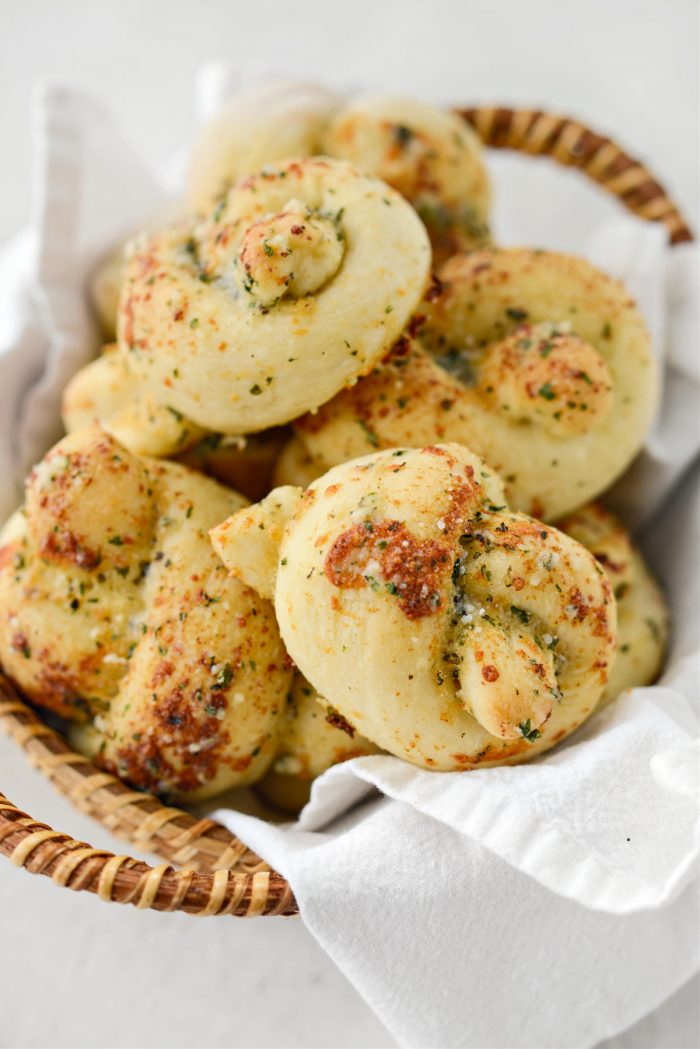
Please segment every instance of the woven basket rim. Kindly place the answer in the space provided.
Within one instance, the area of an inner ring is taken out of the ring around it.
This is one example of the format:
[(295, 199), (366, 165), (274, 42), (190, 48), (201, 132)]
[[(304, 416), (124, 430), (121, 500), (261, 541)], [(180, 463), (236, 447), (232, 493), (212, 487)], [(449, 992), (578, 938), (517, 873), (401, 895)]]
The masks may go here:
[[(59, 886), (90, 892), (107, 901), (132, 904), (139, 908), (206, 916), (219, 915), (250, 916), (298, 914), (298, 907), (288, 882), (225, 828), (211, 819), (198, 819), (183, 810), (165, 805), (152, 795), (135, 791), (73, 751), (64, 738), (48, 727), (20, 697), (0, 669), (0, 725), (62, 793), (111, 831), (143, 849), (161, 855), (167, 862), (157, 866), (89, 846), (30, 818), (0, 793), (0, 853), (28, 871), (49, 876)], [(692, 232), (675, 203), (645, 165), (631, 157), (612, 140), (572, 118), (537, 109), (521, 109), (492, 105), (457, 109), (488, 147), (550, 157), (561, 165), (577, 168), (644, 220), (663, 223), (673, 245), (694, 240)]]

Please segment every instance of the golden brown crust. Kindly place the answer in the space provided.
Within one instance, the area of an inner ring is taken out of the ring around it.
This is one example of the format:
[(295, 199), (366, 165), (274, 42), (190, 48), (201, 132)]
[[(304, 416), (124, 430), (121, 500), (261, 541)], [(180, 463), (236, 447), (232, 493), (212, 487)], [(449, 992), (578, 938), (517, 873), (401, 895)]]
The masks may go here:
[(144, 388), (128, 368), (128, 362), (118, 351), (116, 345), (104, 346), (102, 354), (79, 370), (71, 379), (63, 391), (62, 404), (63, 423), (68, 433), (99, 426), (136, 455), (148, 455), (157, 457), (176, 456), (205, 437), (205, 430), (188, 420), (164, 398), (163, 404), (156, 401), (151, 392)]
[(396, 593), (399, 606), (408, 619), (415, 619), (438, 613), (442, 603), (440, 584), (444, 575), (452, 567), (449, 551), (445, 545), (429, 539), (419, 540), (398, 520), (375, 520), (352, 526), (334, 540), (325, 560), (324, 573), (329, 581), (340, 590), (371, 586), (375, 579), (367, 573), (376, 563), (388, 587)]
[[(285, 644), (299, 669), (344, 719), (383, 749), (428, 768), (451, 769), (522, 760), (551, 746), (590, 715), (605, 685), (615, 634), (615, 602), (606, 577), (587, 550), (553, 528), (508, 510), (500, 481), (482, 461), (457, 444), (376, 453), (328, 471), (288, 506), (278, 548), (275, 606)], [(227, 565), (243, 579), (253, 581), (256, 571), (243, 541), (250, 521), (266, 519), (263, 505), (225, 523), (228, 545), (220, 550)], [(270, 505), (282, 499), (272, 492)]]
[(262, 776), (274, 753), (277, 721), (291, 676), (271, 606), (255, 592), (229, 577), (211, 548), (207, 533), (210, 526), (246, 503), (240, 496), (181, 466), (134, 456), (101, 430), (92, 430), (70, 435), (51, 450), (29, 477), (26, 510), (17, 514), (3, 531), (0, 564), (0, 616), (10, 629), (0, 631), (0, 660), (26, 696), (68, 718), (95, 721), (89, 738), (97, 761), (138, 787), (163, 794), (203, 797)]
[(606, 487), (619, 475), (642, 444), (655, 408), (659, 380), (644, 322), (623, 287), (580, 259), (549, 252), (490, 248), (453, 258), (441, 269), (440, 280), (424, 303), (422, 314), (373, 372), (311, 415), (304, 416), (293, 425), (310, 459), (331, 466), (382, 447), (419, 447), (437, 440), (456, 441), (480, 453), (505, 480), (510, 504), (549, 521), (567, 512)]

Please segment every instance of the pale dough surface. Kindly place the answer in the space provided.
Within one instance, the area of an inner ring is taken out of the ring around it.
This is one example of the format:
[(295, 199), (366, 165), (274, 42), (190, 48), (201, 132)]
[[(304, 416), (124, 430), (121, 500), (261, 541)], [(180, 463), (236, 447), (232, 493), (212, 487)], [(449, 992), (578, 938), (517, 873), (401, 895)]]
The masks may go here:
[(64, 426), (69, 433), (97, 425), (117, 439), (133, 454), (172, 458), (218, 480), (253, 500), (261, 499), (272, 486), (272, 474), (279, 456), (288, 442), (288, 432), (280, 428), (241, 437), (210, 433), (188, 420), (170, 405), (156, 403), (151, 393), (138, 383), (128, 367), (128, 363), (113, 344), (106, 347), (101, 355), (79, 370), (68, 383), (63, 393), (62, 412)]
[(331, 469), (304, 492), (292, 487), (276, 489), (261, 503), (240, 512), (212, 533), (216, 550), (233, 573), (265, 594), (273, 593), (280, 630), (291, 657), (313, 686), (354, 728), (383, 749), (424, 767), (447, 770), (521, 761), (549, 748), (591, 715), (605, 686), (616, 637), (615, 603), (609, 582), (591, 554), (571, 538), (507, 507), (500, 479), (476, 456), (457, 444), (382, 452)]
[(288, 160), (238, 183), (208, 222), (184, 222), (157, 235), (144, 237), (133, 246), (121, 299), (117, 339), (132, 371), (159, 403), (165, 403), (202, 427), (227, 434), (245, 434), (283, 423), (321, 404), (374, 366), (399, 336), (423, 295), (430, 267), (430, 246), (424, 227), (410, 205), (384, 182), (362, 175), (346, 162), (323, 159)]
[(489, 239), (490, 186), (481, 143), (473, 129), (458, 115), (421, 101), (389, 95), (362, 95), (352, 98), (334, 114), (323, 136), (323, 151), (329, 155), (348, 159), (361, 169), (377, 175), (404, 195), (415, 208), (428, 229), (436, 259), (441, 262), (456, 252), (471, 249)]
[(469, 250), (489, 240), (490, 185), (481, 142), (472, 128), (459, 115), (429, 103), (389, 94), (353, 95), (347, 102), (316, 84), (278, 84), (253, 88), (238, 94), (204, 125), (190, 151), (188, 177), (188, 203), (195, 212), (208, 213), (238, 179), (290, 156), (310, 156), (321, 154), (351, 161), (358, 169), (378, 177), (401, 193), (415, 208), (428, 229), (435, 258), (441, 262), (458, 251)]
[(255, 87), (239, 92), (211, 119), (202, 127), (190, 151), (187, 179), (187, 201), (193, 211), (205, 213), (215, 206), (217, 202), (239, 178), (257, 171), (265, 166), (291, 156), (310, 156), (320, 153), (324, 127), (340, 101), (338, 96), (318, 84), (281, 82)]
[[(32, 972), (34, 980), (18, 982), (14, 1009), (4, 1017), (4, 1037), (12, 1044), (160, 1047), (165, 1043), (228, 1049), (256, 1044), (376, 1049), (397, 1043), (301, 921), (242, 922), (235, 924), (236, 958), (246, 958), (232, 981), (229, 966), (211, 966), (203, 977), (202, 956), (227, 957), (232, 950), (232, 926), (226, 921), (199, 922), (125, 908), (91, 906), (84, 894), (54, 891), (41, 879), (10, 871), (0, 881), (4, 935), (14, 948), (0, 959), (0, 974), (8, 987), (22, 968)], [(514, 0), (478, 5), (480, 47), (472, 46), (465, 66), (465, 44), (474, 34), (474, 5), (448, 3), (435, 13), (449, 19), (450, 32), (440, 32), (440, 46), (426, 50), (426, 19), (415, 12), (408, 18), (405, 2), (387, 1), (358, 8), (361, 17), (345, 20), (341, 32), (344, 51), (363, 55), (362, 81), (384, 90), (467, 104), (472, 98), (505, 99), (526, 108), (536, 98), (546, 107), (580, 115), (646, 156), (670, 186), (694, 228), (698, 228), (696, 151), (676, 148), (692, 122), (697, 142), (696, 32), (688, 32), (688, 4), (665, 5), (663, 21), (653, 17), (653, 4), (644, 5), (650, 17), (630, 19), (629, 7), (597, 1), (577, 8), (575, 43), (581, 54), (597, 56), (595, 75), (572, 76), (571, 11), (558, 0), (539, 0), (538, 11), (549, 32), (539, 32), (530, 7)], [(338, 62), (339, 28), (326, 3), (309, 2), (304, 25), (295, 6), (277, 5), (272, 33), (268, 6), (248, 4), (245, 21), (230, 0), (211, 0), (208, 18), (193, 4), (179, 9), (179, 33), (163, 33), (163, 10), (157, 5), (132, 6), (117, 0), (91, 5), (89, 22), (81, 5), (43, 5), (41, 34), (34, 4), (7, 8), (13, 31), (5, 36), (4, 78), (13, 99), (29, 99), (33, 84), (51, 68), (57, 78), (71, 78), (80, 66), (82, 83), (99, 92), (148, 163), (159, 164), (181, 146), (191, 127), (192, 87), (198, 66), (212, 56), (214, 35), (231, 41), (231, 63), (244, 65), (246, 78), (266, 78), (273, 67), (292, 77), (308, 77), (310, 48), (316, 76), (342, 88), (347, 75)], [(99, 846), (122, 852), (125, 844), (82, 813), (31, 768), (15, 743), (0, 735), (1, 789), (38, 818)], [(659, 1049), (696, 1044), (700, 983), (697, 979), (629, 1031), (606, 1036), (606, 1049)], [(4, 158), (4, 191), (0, 199), (0, 227), (5, 238), (14, 233), (28, 212), (33, 138), (25, 104), (2, 107), (3, 141), (13, 143)], [(148, 995), (133, 995), (134, 983), (168, 967), (168, 984)], [(559, 951), (532, 967), (533, 980), (564, 965), (564, 940)], [(401, 24), (403, 48), (368, 47), (366, 14), (377, 40), (393, 41)], [(64, 963), (67, 941), (83, 945), (70, 966)], [(35, 986), (41, 986), (44, 1009), (34, 1009)], [(80, 986), (82, 1008), (66, 1008)], [(625, 90), (620, 62), (620, 40), (624, 41)], [(153, 84), (168, 85), (162, 97)], [(417, 77), (415, 54), (423, 56)], [(548, 906), (544, 890), (537, 901)]]

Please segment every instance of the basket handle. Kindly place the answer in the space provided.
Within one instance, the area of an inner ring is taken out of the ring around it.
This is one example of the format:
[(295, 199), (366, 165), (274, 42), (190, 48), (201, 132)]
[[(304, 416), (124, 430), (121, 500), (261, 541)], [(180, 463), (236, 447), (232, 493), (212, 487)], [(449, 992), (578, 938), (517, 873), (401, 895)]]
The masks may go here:
[(498, 106), (479, 106), (456, 110), (476, 131), (483, 144), (491, 148), (508, 149), (532, 155), (545, 155), (562, 165), (578, 168), (610, 194), (618, 198), (625, 207), (645, 220), (662, 222), (667, 228), (671, 245), (694, 240), (693, 234), (677, 207), (662, 186), (642, 163), (634, 159), (608, 137), (596, 133), (574, 119), (537, 110), (519, 110)]
[(94, 893), (103, 899), (158, 910), (180, 910), (193, 915), (231, 914), (235, 916), (292, 915), (299, 911), (289, 884), (224, 827), (207, 818), (199, 819), (178, 809), (164, 805), (154, 796), (133, 790), (73, 751), (63, 737), (48, 726), (21, 700), (6, 677), (0, 671), (0, 726), (24, 749), (31, 763), (40, 768), (77, 807), (91, 815), (97, 813), (108, 828), (171, 861), (154, 868), (142, 861), (91, 847), (32, 819), (0, 793), (0, 853), (32, 873), (48, 875), (57, 885)]
[(153, 868), (147, 863), (92, 847), (29, 817), (0, 793), (0, 853), (6, 855), (16, 865), (36, 874), (48, 876), (59, 886), (93, 893), (102, 900), (133, 905), (140, 909), (163, 911), (180, 911), (197, 916), (231, 915), (241, 917), (297, 914), (298, 909), (289, 885), (280, 875), (266, 869), (251, 874), (224, 869), (208, 873), (198, 873), (190, 869), (176, 870), (167, 863)]

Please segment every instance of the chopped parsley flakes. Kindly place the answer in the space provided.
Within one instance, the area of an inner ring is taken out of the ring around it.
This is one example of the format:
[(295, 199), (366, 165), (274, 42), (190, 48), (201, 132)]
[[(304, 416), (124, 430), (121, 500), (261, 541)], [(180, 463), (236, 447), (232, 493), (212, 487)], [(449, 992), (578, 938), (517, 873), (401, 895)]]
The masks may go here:
[(539, 738), (541, 734), (539, 730), (531, 726), (531, 720), (527, 719), (526, 721), (520, 723), (518, 727), (523, 738), (530, 742), (533, 742)]

